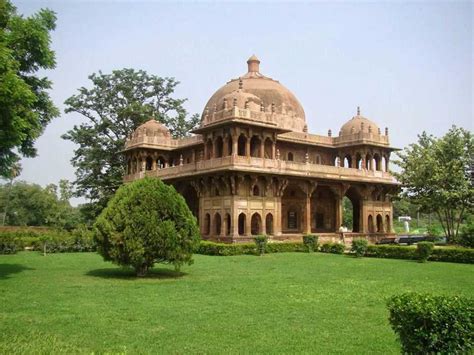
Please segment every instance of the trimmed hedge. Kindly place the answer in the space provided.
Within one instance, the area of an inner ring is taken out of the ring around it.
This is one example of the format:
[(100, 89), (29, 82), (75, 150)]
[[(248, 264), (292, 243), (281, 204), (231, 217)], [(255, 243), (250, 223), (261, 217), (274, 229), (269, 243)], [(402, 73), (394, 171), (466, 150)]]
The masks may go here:
[(93, 240), (92, 232), (84, 228), (79, 228), (69, 232), (50, 229), (24, 229), (18, 228), (16, 229), (4, 230), (0, 231), (0, 254), (11, 254), (26, 248), (37, 251), (43, 251), (44, 243), (46, 241), (46, 250), (48, 253), (67, 252), (91, 252), (96, 250), (96, 246)]
[[(208, 241), (201, 241), (199, 246), (195, 253), (197, 254), (219, 256), (248, 255), (258, 255), (256, 244), (252, 243), (227, 244), (223, 243), (216, 243)], [(307, 250), (303, 243), (295, 242), (291, 242), (289, 243), (267, 243), (265, 247), (265, 253), (294, 252), (306, 252)]]
[[(385, 245), (369, 245), (367, 249), (366, 256), (371, 257), (383, 258), (400, 259), (418, 260), (417, 249), (412, 247)], [(444, 248), (435, 248), (427, 260), (431, 261), (452, 262), (457, 263), (461, 263), (474, 264), (474, 249), (448, 247)]]
[(271, 243), (267, 244), (266, 248), (266, 252), (269, 253), (292, 252), (307, 252), (307, 248), (303, 243), (299, 242), (285, 242), (283, 243)]
[(344, 244), (336, 243), (325, 243), (321, 245), (320, 250), (320, 251), (324, 253), (343, 254), (345, 250), (345, 246)]
[(387, 304), (390, 314), (389, 318), (392, 328), (399, 337), (402, 347), (402, 353), (411, 354), (468, 354), (474, 345), (474, 300), (455, 296), (433, 296), (428, 294), (406, 293), (391, 298)]
[(256, 244), (252, 243), (232, 244), (216, 243), (208, 241), (200, 241), (200, 244), (198, 248), (195, 252), (197, 254), (216, 256), (222, 256), (245, 255), (257, 255), (256, 250)]
[(456, 248), (435, 248), (430, 256), (428, 260), (433, 261), (449, 262), (458, 263), (474, 264), (474, 249)]

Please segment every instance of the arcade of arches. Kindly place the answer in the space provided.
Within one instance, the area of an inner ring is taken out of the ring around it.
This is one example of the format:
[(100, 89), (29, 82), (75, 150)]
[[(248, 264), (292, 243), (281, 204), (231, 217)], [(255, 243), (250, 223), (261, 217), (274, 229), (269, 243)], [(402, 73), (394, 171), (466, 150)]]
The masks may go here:
[(384, 234), (391, 233), (392, 213), (390, 198), (392, 191), (381, 186), (373, 186), (365, 184), (345, 184), (303, 179), (289, 179), (275, 176), (242, 174), (223, 174), (204, 177), (198, 179), (181, 181), (174, 184), (176, 188), (183, 196), (199, 223), (202, 236), (207, 239), (223, 241), (243, 241), (260, 234), (265, 234), (275, 239), (291, 239), (306, 233), (317, 233), (321, 235), (336, 234), (343, 223), (342, 198), (348, 197), (352, 204), (352, 226), (347, 226), (350, 232), (357, 234)]

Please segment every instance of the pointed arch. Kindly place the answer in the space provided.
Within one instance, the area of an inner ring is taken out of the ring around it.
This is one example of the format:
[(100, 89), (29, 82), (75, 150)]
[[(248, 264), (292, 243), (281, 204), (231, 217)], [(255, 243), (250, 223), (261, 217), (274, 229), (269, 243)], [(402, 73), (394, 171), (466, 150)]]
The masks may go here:
[(383, 219), (381, 215), (379, 213), (376, 218), (377, 228), (377, 233), (383, 233), (384, 229), (383, 228)]
[(260, 214), (257, 212), (256, 212), (252, 215), (251, 220), (251, 234), (254, 235), (258, 235), (262, 233), (262, 220)]
[(270, 213), (269, 212), (266, 216), (265, 221), (266, 221), (265, 226), (266, 224), (266, 229), (265, 233), (268, 235), (273, 235), (273, 215)]
[(370, 214), (368, 217), (368, 229), (369, 233), (374, 233), (374, 225), (373, 216)]
[(220, 236), (221, 234), (222, 221), (221, 218), (220, 213), (216, 212), (214, 216), (214, 231), (216, 236)]
[(246, 216), (243, 212), (239, 214), (238, 219), (238, 234), (241, 235), (245, 235), (246, 233)]

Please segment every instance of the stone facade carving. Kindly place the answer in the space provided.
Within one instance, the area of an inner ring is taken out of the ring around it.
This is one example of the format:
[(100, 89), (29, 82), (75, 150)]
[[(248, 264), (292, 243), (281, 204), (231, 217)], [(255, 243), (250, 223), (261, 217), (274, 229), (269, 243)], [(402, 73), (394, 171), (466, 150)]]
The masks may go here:
[(379, 127), (372, 121), (362, 116), (359, 107), (356, 115), (340, 128), (338, 136), (333, 136), (330, 129), (326, 137), (308, 133), (304, 110), (294, 95), (279, 82), (260, 74), (259, 59), (253, 56), (247, 61), (248, 73), (230, 81), (214, 94), (204, 108), (200, 127), (195, 130), (193, 136), (174, 140), (166, 127), (152, 119), (139, 127), (127, 140), (124, 151), (127, 163), (125, 182), (153, 175), (175, 186), (183, 195), (198, 221), (203, 238), (229, 242), (249, 241), (254, 234), (266, 234), (276, 240), (300, 239), (303, 233), (317, 233), (322, 240), (336, 241), (340, 236), (338, 232), (343, 220), (343, 197), (349, 198), (353, 206), (353, 225), (345, 240), (363, 235), (373, 240), (392, 234), (392, 205), (389, 197), (398, 190), (398, 183), (389, 172), (390, 153), (396, 149), (389, 146), (388, 128), (383, 136)]

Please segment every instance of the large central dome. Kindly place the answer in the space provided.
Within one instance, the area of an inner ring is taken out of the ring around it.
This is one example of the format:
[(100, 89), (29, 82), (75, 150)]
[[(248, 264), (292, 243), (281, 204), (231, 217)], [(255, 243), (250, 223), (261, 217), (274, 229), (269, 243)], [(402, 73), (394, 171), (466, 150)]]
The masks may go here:
[(201, 128), (213, 122), (213, 113), (220, 112), (223, 110), (230, 110), (234, 107), (249, 110), (253, 113), (252, 117), (260, 117), (263, 123), (267, 123), (270, 119), (281, 129), (301, 132), (305, 130), (306, 123), (304, 110), (295, 96), (286, 88), (277, 81), (265, 76), (260, 73), (259, 68), (260, 61), (254, 55), (247, 60), (248, 68), (248, 72), (244, 75), (236, 79), (232, 80), (215, 92), (206, 105), (201, 118)]

